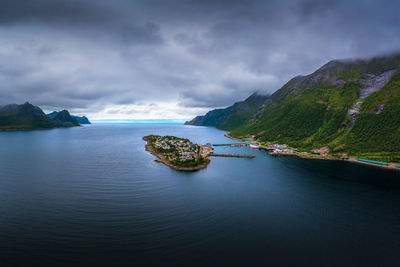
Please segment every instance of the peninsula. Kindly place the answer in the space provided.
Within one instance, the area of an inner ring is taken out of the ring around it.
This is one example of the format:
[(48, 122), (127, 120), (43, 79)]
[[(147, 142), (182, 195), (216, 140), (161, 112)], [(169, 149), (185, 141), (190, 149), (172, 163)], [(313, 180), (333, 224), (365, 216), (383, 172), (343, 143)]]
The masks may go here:
[(207, 149), (200, 145), (192, 143), (187, 139), (171, 136), (148, 135), (142, 138), (147, 142), (146, 146), (146, 151), (148, 151), (159, 159), (155, 160), (164, 164), (178, 171), (195, 171), (206, 168), (210, 161)]

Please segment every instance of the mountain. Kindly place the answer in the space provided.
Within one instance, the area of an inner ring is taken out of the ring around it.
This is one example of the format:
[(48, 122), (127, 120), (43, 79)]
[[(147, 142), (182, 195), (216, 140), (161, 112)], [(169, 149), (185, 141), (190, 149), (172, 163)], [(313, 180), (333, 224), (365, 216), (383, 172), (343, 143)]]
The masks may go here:
[(0, 130), (12, 130), (45, 129), (52, 128), (56, 127), (55, 123), (46, 116), (42, 110), (38, 107), (27, 102), (21, 105), (13, 104), (7, 105), (0, 108)]
[(51, 119), (54, 119), (57, 115), (59, 112), (55, 111), (52, 112), (48, 114), (46, 114), (47, 117)]
[(211, 126), (223, 129), (230, 130), (242, 125), (254, 118), (257, 112), (269, 97), (269, 96), (262, 95), (257, 93), (254, 93), (244, 101), (238, 102), (233, 105), (223, 109), (216, 109), (209, 112), (205, 115), (196, 117), (190, 121), (185, 122), (186, 125)]
[(79, 126), (79, 124), (70, 114), (67, 110), (62, 110), (56, 114), (52, 120), (58, 125), (67, 127), (72, 126)]
[(400, 160), (400, 53), (395, 55), (353, 60), (336, 60), (329, 62), (310, 75), (293, 78), (258, 107), (247, 113), (238, 124), (225, 124), (229, 117), (224, 114), (212, 114), (212, 122), (219, 121), (211, 124), (208, 120), (196, 119), (191, 121), (193, 125), (207, 125), (230, 131), (232, 135), (237, 137), (252, 136), (262, 142), (273, 142), (286, 143), (305, 151), (311, 151), (318, 147), (325, 146), (329, 147), (331, 154), (340, 153), (380, 160)]
[(87, 117), (85, 116), (72, 116), (75, 121), (80, 124), (91, 124), (91, 123)]
[(86, 117), (72, 117), (66, 109), (60, 112), (51, 113), (46, 116), (42, 109), (27, 102), (21, 105), (13, 104), (6, 105), (6, 106), (0, 107), (0, 130), (25, 130), (44, 129), (48, 129), (60, 127), (80, 126), (79, 120), (86, 118)]
[[(75, 123), (82, 124), (92, 124), (86, 116), (75, 116), (71, 115), (72, 118)], [(51, 113), (47, 114), (47, 117), (51, 118), (49, 119), (53, 119), (61, 112), (54, 111)]]

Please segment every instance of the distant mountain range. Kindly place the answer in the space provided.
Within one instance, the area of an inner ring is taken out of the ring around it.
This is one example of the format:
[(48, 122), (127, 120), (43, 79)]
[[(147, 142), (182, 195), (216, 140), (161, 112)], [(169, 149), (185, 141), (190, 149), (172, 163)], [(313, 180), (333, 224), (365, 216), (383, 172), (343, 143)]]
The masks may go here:
[(269, 97), (254, 94), (244, 101), (236, 103), (228, 108), (214, 110), (185, 123), (191, 125), (199, 125), (212, 126), (229, 131), (235, 137), (253, 136), (260, 141), (286, 143), (308, 152), (322, 146), (328, 146), (331, 153), (347, 153), (351, 155), (360, 155), (370, 158), (392, 160), (400, 160), (400, 53), (395, 55), (353, 60), (336, 60), (329, 62), (310, 75), (295, 77)]
[(86, 117), (81, 117), (71, 116), (67, 110), (64, 110), (60, 112), (54, 112), (47, 115), (42, 111), (42, 109), (27, 102), (21, 105), (13, 104), (7, 105), (0, 108), (0, 130), (25, 130), (44, 129), (48, 129), (60, 127), (67, 127), (78, 126), (85, 123), (90, 123)]
[(70, 115), (70, 117), (68, 117), (69, 113), (67, 110), (62, 110), (64, 111), (56, 112), (58, 111), (54, 111), (51, 113), (47, 114), (47, 117), (53, 120), (57, 120), (66, 121), (73, 123), (84, 124), (91, 124), (87, 117), (85, 116), (80, 117), (78, 116), (74, 116)]

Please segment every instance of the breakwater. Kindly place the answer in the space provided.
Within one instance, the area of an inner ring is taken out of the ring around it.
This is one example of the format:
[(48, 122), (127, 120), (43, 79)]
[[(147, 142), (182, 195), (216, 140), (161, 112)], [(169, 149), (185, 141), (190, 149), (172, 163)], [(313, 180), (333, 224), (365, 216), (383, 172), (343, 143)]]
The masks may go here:
[(213, 153), (208, 154), (211, 156), (222, 157), (230, 157), (247, 158), (255, 158), (255, 156), (254, 155), (238, 154), (229, 154)]

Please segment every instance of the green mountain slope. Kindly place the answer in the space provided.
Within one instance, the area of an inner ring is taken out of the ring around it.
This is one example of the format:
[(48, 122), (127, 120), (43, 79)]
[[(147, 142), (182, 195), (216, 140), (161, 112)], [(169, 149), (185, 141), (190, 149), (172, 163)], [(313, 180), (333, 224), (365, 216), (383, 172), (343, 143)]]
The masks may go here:
[(27, 102), (25, 104), (19, 105), (13, 104), (4, 106), (0, 108), (0, 130), (19, 130), (40, 129), (44, 129), (53, 128), (56, 126), (54, 122), (48, 118), (40, 108), (32, 105)]
[(331, 153), (345, 152), (355, 156), (362, 156), (374, 159), (400, 161), (400, 54), (390, 56), (380, 57), (363, 60), (331, 61), (310, 75), (295, 77), (272, 95), (265, 103), (263, 107), (247, 114), (242, 123), (237, 124), (232, 127), (224, 127), (224, 119), (216, 127), (231, 131), (231, 135), (241, 137), (250, 135), (263, 142), (273, 142), (286, 143), (305, 151), (309, 151), (320, 146), (329, 146)]
[(52, 120), (58, 125), (67, 127), (72, 126), (78, 126), (79, 124), (70, 114), (67, 110), (62, 110), (56, 114)]
[(47, 129), (55, 128), (60, 127), (64, 127), (79, 126), (79, 123), (76, 119), (76, 117), (71, 116), (67, 110), (62, 110), (64, 111), (48, 114), (51, 116), (46, 116), (44, 112), (38, 107), (27, 102), (21, 105), (13, 104), (7, 105), (0, 108), (0, 131), (10, 130), (24, 130)]
[(379, 157), (400, 159), (400, 68), (398, 68), (391, 79), (380, 91), (373, 93), (364, 100), (360, 108), (360, 115), (355, 122), (350, 132), (343, 138), (342, 142), (345, 150), (353, 154), (363, 154), (370, 157)]
[(77, 123), (82, 124), (91, 124), (91, 123), (87, 117), (85, 116), (72, 116), (72, 117)]
[[(76, 116), (70, 115), (75, 123), (82, 124), (92, 124), (86, 116)], [(54, 111), (46, 115), (49, 118), (53, 120), (60, 112)]]
[(232, 130), (240, 126), (245, 124), (257, 115), (258, 112), (262, 106), (269, 97), (255, 93), (242, 102), (238, 102), (231, 106), (224, 109), (216, 109), (209, 112), (203, 116), (198, 116), (184, 124), (188, 125), (209, 126), (217, 127), (221, 129)]

